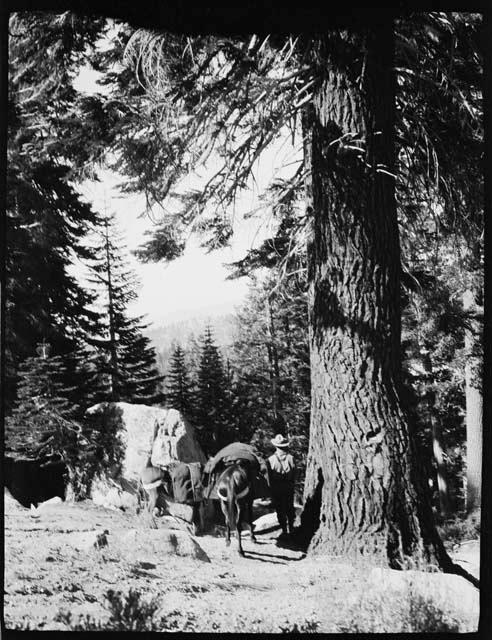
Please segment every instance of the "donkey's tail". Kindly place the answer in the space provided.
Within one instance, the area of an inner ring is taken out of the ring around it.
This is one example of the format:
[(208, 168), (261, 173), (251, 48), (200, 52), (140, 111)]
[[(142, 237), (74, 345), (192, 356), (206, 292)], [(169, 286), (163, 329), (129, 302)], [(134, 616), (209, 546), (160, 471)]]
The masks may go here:
[(226, 498), (229, 517), (230, 526), (237, 526), (237, 522), (239, 518), (239, 500), (245, 497), (249, 493), (250, 489), (249, 484), (245, 482), (245, 478), (242, 473), (235, 471), (230, 478), (231, 482), (227, 483), (227, 494)]
[(233, 483), (232, 482), (228, 482), (223, 484), (218, 488), (217, 492), (221, 501), (225, 503), (228, 516), (229, 526), (234, 527), (236, 521), (236, 517), (238, 514)]

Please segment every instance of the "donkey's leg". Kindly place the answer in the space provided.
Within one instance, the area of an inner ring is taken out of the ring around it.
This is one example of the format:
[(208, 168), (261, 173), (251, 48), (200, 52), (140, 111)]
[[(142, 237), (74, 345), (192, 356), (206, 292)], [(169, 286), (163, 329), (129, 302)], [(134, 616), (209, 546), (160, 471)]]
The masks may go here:
[(230, 532), (231, 534), (230, 527), (229, 516), (227, 508), (227, 504), (225, 501), (221, 499), (220, 502), (222, 511), (224, 515), (226, 527), (226, 546), (229, 547), (231, 542), (230, 537)]
[(149, 494), (149, 506), (148, 504), (150, 519), (150, 527), (156, 529), (158, 528), (155, 518), (154, 512), (156, 508), (157, 501), (158, 495), (157, 489), (153, 488), (155, 489), (150, 489)]
[(192, 512), (191, 525), (192, 535), (198, 535), (201, 533), (200, 520), (200, 503), (195, 502), (192, 506)]
[(203, 500), (202, 501), (198, 503), (197, 512), (198, 510), (198, 519), (199, 533), (200, 535), (204, 534), (206, 528), (205, 515), (205, 504)]
[(253, 500), (249, 498), (248, 503), (248, 524), (250, 529), (251, 539), (252, 542), (256, 544), (257, 540), (254, 533), (253, 516)]
[(236, 503), (237, 511), (237, 515), (236, 526), (238, 542), (238, 551), (241, 556), (244, 556), (244, 552), (242, 547), (241, 530), (241, 525), (244, 515), (244, 504)]

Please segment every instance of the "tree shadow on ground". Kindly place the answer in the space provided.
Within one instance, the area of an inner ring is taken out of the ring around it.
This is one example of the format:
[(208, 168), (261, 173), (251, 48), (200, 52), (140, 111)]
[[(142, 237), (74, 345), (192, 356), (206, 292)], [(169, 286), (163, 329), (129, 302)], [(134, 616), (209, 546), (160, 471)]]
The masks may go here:
[[(282, 555), (275, 554), (271, 554), (255, 551), (247, 550), (249, 551), (245, 551), (245, 557), (252, 557), (252, 559), (258, 560), (264, 562), (268, 562), (274, 564), (286, 564), (290, 561), (297, 561), (301, 560), (305, 556), (299, 557), (293, 557)], [(279, 559), (282, 562), (274, 562)]]
[(273, 526), (266, 528), (262, 529), (260, 532), (256, 532), (255, 530), (255, 534), (260, 535), (271, 533), (274, 531), (279, 530), (280, 530), (280, 526), (278, 525), (273, 525)]

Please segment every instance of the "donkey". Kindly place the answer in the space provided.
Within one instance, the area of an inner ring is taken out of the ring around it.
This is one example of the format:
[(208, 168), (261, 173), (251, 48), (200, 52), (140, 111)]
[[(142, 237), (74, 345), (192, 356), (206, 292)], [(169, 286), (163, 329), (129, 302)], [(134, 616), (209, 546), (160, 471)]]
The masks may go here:
[(241, 525), (243, 521), (248, 524), (250, 531), (252, 542), (256, 543), (256, 539), (253, 531), (253, 523), (252, 510), (253, 496), (251, 479), (247, 469), (239, 462), (234, 462), (225, 469), (219, 478), (217, 485), (217, 493), (219, 497), (222, 510), (225, 517), (226, 527), (226, 546), (230, 546), (230, 538), (231, 528), (235, 528), (237, 532), (239, 554), (244, 557), (241, 538)]

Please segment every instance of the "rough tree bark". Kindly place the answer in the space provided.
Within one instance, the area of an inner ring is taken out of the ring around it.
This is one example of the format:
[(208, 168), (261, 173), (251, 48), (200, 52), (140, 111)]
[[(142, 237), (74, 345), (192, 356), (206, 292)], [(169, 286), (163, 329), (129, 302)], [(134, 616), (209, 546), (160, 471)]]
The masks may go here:
[(409, 427), (399, 399), (400, 371), (400, 253), (394, 193), (394, 129), (393, 46), (392, 25), (389, 19), (369, 28), (362, 26), (322, 38), (314, 55), (323, 81), (304, 120), (306, 157), (311, 175), (307, 185), (308, 210), (312, 215), (312, 235), (308, 248), (310, 292), (310, 330), (312, 387), (310, 438), (301, 529), (310, 541), (310, 552), (348, 553), (357, 552), (382, 553), (394, 567), (402, 566), (408, 556), (446, 566), (450, 563), (434, 527), (430, 502), (419, 481)]
[[(481, 328), (479, 320), (474, 318), (465, 330), (465, 349), (466, 353), (465, 376), (466, 422), (466, 434), (467, 448), (466, 463), (467, 467), (466, 482), (466, 510), (469, 514), (481, 508), (482, 447), (483, 411), (483, 401), (481, 385), (481, 359), (478, 353), (481, 334)], [(473, 291), (467, 290), (463, 295), (463, 305), (465, 310), (473, 313), (477, 311), (476, 297)]]

